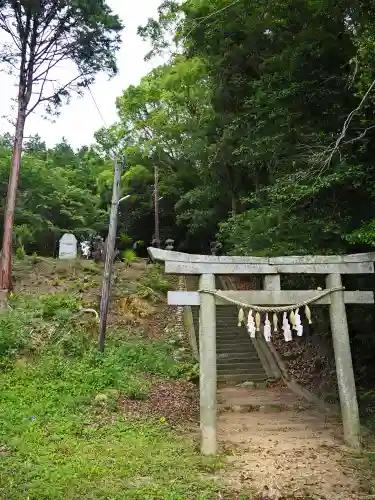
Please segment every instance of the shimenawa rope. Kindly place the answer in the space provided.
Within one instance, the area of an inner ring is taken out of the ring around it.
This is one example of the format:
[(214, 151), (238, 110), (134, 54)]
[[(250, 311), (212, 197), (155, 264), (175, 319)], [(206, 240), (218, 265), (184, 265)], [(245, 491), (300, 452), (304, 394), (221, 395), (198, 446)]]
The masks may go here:
[(244, 303), (228, 297), (223, 295), (220, 290), (199, 289), (198, 292), (201, 293), (206, 293), (218, 297), (227, 302), (238, 306), (243, 308), (250, 309), (256, 312), (263, 313), (268, 313), (272, 312), (276, 313), (287, 312), (295, 310), (313, 303), (322, 298), (334, 292), (339, 291), (343, 291), (346, 287), (335, 287), (328, 289), (324, 290), (315, 296), (309, 299), (300, 302), (295, 304), (282, 306), (262, 306)]

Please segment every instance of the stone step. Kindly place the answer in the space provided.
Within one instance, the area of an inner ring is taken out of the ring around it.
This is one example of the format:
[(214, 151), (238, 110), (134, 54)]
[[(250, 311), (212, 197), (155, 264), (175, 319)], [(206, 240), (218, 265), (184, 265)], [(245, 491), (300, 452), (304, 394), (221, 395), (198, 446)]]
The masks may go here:
[(236, 351), (229, 351), (231, 352), (225, 351), (226, 352), (220, 351), (222, 352), (217, 352), (217, 361), (224, 362), (228, 360), (234, 360), (237, 362), (255, 362), (259, 361), (259, 357), (258, 357), (257, 353), (252, 352)]
[(249, 337), (240, 337), (235, 335), (227, 334), (225, 336), (217, 335), (216, 339), (216, 343), (223, 343), (230, 342), (234, 344), (238, 344), (239, 343), (252, 346), (254, 344), (253, 343)]
[(217, 339), (224, 338), (230, 338), (241, 339), (245, 341), (251, 341), (251, 339), (249, 335), (245, 332), (239, 332), (233, 329), (234, 328), (222, 329), (218, 328), (217, 331), (217, 336), (216, 334)]
[[(238, 310), (236, 306), (218, 306), (216, 309), (216, 327), (217, 337), (216, 342), (218, 381), (239, 383), (247, 381), (254, 381), (261, 383), (267, 381), (267, 376), (260, 361), (256, 350), (245, 328), (238, 327)], [(192, 307), (192, 311), (195, 329), (197, 337), (197, 342), (199, 343), (199, 307)], [(191, 290), (192, 281), (190, 279), (189, 284)]]
[(217, 363), (221, 363), (236, 362), (242, 363), (244, 362), (253, 364), (254, 363), (258, 363), (259, 359), (257, 357), (249, 355), (247, 356), (240, 356), (242, 355), (238, 353), (234, 353), (230, 355), (225, 357), (223, 357), (217, 356)]
[(237, 346), (241, 346), (241, 348), (255, 350), (255, 348), (253, 342), (249, 339), (228, 338), (224, 338), (224, 339), (220, 337), (216, 339), (216, 345), (223, 346), (229, 346), (233, 347)]
[(262, 365), (256, 362), (256, 363), (242, 361), (240, 362), (239, 362), (217, 363), (217, 368), (224, 369), (229, 371), (233, 371), (235, 373), (238, 371), (246, 371), (250, 370), (252, 372), (262, 373)]
[(264, 374), (259, 371), (256, 371), (249, 368), (245, 369), (241, 370), (243, 371), (220, 370), (217, 371), (217, 376), (228, 375), (235, 375), (233, 376), (242, 375), (246, 375), (246, 377), (243, 381), (249, 381), (249, 380), (253, 381), (257, 380), (257, 381), (261, 380), (264, 381), (268, 378), (264, 376)]
[(235, 355), (236, 356), (231, 356), (224, 358), (217, 358), (217, 364), (230, 364), (237, 363), (241, 364), (244, 363), (252, 365), (257, 365), (261, 366), (260, 362), (257, 358), (253, 357), (239, 357)]
[(262, 366), (260, 362), (257, 359), (253, 358), (254, 359), (246, 358), (237, 358), (233, 357), (235, 358), (221, 359), (219, 358), (217, 361), (217, 365), (224, 366), (240, 366), (244, 365), (249, 366), (253, 366), (257, 367)]
[(237, 362), (241, 362), (241, 360), (246, 360), (248, 361), (253, 360), (258, 361), (258, 357), (256, 353), (236, 352), (230, 351), (228, 352), (217, 352), (217, 360), (220, 361), (232, 360)]
[(216, 343), (227, 343), (229, 342), (233, 344), (237, 344), (242, 343), (240, 344), (246, 345), (253, 346), (253, 343), (249, 337), (239, 337), (234, 335), (230, 335), (222, 336), (218, 335), (216, 339)]
[(221, 374), (217, 376), (217, 381), (220, 382), (232, 382), (239, 383), (247, 381), (262, 382), (266, 381), (267, 380), (267, 376), (262, 374), (260, 375), (254, 375), (250, 373), (244, 373), (240, 374), (236, 373), (237, 374)]
[(244, 337), (250, 337), (245, 329), (240, 329), (235, 325), (229, 325), (227, 321), (223, 321), (223, 323), (217, 323), (216, 326), (216, 331), (221, 333), (222, 334), (226, 333), (230, 333), (233, 335)]
[(217, 359), (226, 359), (230, 357), (242, 358), (249, 359), (258, 359), (258, 355), (257, 355), (256, 351), (252, 350), (233, 348), (234, 349), (222, 348), (220, 349), (218, 348), (216, 349)]
[(249, 346), (249, 348), (254, 348), (253, 345), (252, 341), (250, 339), (246, 339), (233, 337), (227, 337), (223, 338), (219, 336), (218, 336), (216, 340), (216, 345), (220, 345), (226, 344), (234, 346), (237, 345), (245, 346)]
[(237, 362), (245, 362), (252, 363), (260, 361), (256, 354), (252, 353), (234, 352), (227, 352), (223, 353), (217, 353), (217, 362), (226, 362), (230, 361)]
[(218, 372), (219, 371), (226, 371), (226, 372), (235, 374), (238, 373), (249, 373), (262, 375), (262, 369), (261, 365), (254, 365), (247, 363), (242, 363), (240, 364), (235, 364), (221, 365), (223, 364), (217, 365)]
[(256, 349), (255, 348), (250, 342), (246, 343), (242, 343), (230, 341), (225, 341), (217, 340), (216, 344), (217, 348), (217, 349), (224, 350), (232, 351), (235, 350), (238, 352), (252, 352), (256, 353)]

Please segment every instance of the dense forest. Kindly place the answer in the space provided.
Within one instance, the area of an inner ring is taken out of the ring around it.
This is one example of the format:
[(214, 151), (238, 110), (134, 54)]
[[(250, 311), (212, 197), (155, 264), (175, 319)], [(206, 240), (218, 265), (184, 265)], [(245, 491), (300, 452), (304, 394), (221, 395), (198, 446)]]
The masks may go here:
[[(374, 102), (375, 93), (375, 6), (370, 0), (354, 3), (348, 0), (275, 1), (189, 0), (182, 2), (167, 0), (159, 8), (159, 17), (139, 29), (139, 35), (153, 43), (149, 58), (161, 52), (168, 56), (168, 62), (144, 77), (138, 85), (129, 87), (117, 98), (118, 122), (96, 133), (96, 144), (75, 151), (64, 141), (49, 150), (38, 136), (27, 139), (24, 147), (13, 244), (24, 246), (27, 252), (51, 254), (62, 231), (71, 230), (80, 235), (106, 231), (113, 170), (112, 151), (126, 152), (127, 162), (122, 179), (122, 192), (133, 196), (121, 206), (119, 231), (147, 243), (152, 239), (154, 167), (158, 167), (159, 177), (161, 239), (173, 237), (179, 250), (208, 253), (211, 240), (221, 240), (225, 253), (271, 255), (276, 254), (358, 252), (375, 247), (375, 140)], [(1, 138), (0, 183), (2, 209), (4, 204), (10, 162), (12, 137), (6, 135)]]

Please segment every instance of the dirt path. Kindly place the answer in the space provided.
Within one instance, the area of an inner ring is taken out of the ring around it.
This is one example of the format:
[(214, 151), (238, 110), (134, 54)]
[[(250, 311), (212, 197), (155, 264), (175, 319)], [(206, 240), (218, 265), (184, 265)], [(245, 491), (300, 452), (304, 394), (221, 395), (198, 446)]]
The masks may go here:
[(341, 439), (341, 426), (337, 419), (330, 418), (309, 407), (288, 390), (278, 389), (274, 390), (252, 388), (226, 387), (219, 390), (218, 398), (220, 413), (218, 420), (219, 439), (224, 448), (233, 453), (228, 459), (233, 467), (230, 473), (229, 482), (234, 488), (253, 494), (257, 492), (256, 498), (277, 500), (285, 498), (331, 500), (359, 500), (358, 487), (348, 461), (345, 457), (345, 451)]

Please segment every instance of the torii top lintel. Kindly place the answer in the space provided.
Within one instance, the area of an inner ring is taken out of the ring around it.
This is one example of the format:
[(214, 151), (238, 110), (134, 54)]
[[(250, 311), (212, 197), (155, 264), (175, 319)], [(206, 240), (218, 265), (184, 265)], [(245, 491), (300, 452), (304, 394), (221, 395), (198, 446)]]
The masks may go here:
[(264, 257), (246, 256), (221, 256), (190, 254), (149, 247), (148, 251), (152, 260), (165, 263), (165, 272), (172, 274), (272, 274), (284, 273), (289, 274), (295, 273), (316, 274), (366, 274), (374, 272), (375, 252), (344, 255), (300, 256)]

